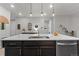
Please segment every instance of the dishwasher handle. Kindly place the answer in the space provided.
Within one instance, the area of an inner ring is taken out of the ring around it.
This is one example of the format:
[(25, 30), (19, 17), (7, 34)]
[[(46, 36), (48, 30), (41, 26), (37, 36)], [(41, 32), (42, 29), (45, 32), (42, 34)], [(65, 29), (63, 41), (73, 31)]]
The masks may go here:
[(77, 43), (63, 43), (58, 42), (58, 43), (55, 44), (59, 45), (77, 45)]

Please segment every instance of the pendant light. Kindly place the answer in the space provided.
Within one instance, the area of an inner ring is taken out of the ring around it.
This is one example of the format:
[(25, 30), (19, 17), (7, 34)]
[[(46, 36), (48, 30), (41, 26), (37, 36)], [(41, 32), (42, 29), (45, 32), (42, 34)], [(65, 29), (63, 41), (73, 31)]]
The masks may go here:
[(30, 3), (30, 11), (29, 15), (32, 16), (32, 3)]
[(8, 24), (9, 23), (8, 19), (4, 16), (0, 16), (0, 23), (3, 23)]
[(41, 16), (43, 16), (43, 4), (41, 2)]
[(55, 16), (54, 5), (53, 3), (53, 9), (52, 16)]
[(12, 4), (9, 6), (12, 8), (16, 7)]
[(53, 8), (53, 6), (54, 5), (50, 4), (50, 8)]
[(56, 33), (55, 27), (56, 23), (55, 14), (55, 8), (54, 7), (55, 7), (53, 3), (53, 13), (52, 11), (53, 20), (53, 29), (54, 27), (53, 32)]

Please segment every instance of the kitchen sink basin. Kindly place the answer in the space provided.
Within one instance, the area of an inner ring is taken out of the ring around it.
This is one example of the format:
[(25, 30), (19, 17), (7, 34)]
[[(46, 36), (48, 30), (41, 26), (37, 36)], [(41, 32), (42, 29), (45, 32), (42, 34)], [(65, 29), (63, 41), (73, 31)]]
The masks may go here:
[(37, 38), (35, 39), (40, 38), (38, 39), (43, 38), (47, 38), (48, 39), (50, 37), (46, 36), (30, 36), (29, 39), (33, 39)]

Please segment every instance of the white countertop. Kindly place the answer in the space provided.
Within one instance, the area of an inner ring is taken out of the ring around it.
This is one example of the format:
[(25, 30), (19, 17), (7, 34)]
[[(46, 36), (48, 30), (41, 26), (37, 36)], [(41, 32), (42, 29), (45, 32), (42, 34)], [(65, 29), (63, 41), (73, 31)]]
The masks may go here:
[[(18, 34), (20, 35), (15, 35), (1, 40), (57, 40), (55, 41), (60, 40), (79, 40), (79, 38), (69, 36), (60, 34), (57, 36), (50, 35), (50, 38), (46, 39), (48, 38), (44, 38), (42, 39), (40, 38), (36, 39), (38, 38), (33, 39), (29, 39), (30, 36), (35, 36), (37, 34)], [(45, 34), (44, 34), (40, 34), (40, 36), (49, 36)]]

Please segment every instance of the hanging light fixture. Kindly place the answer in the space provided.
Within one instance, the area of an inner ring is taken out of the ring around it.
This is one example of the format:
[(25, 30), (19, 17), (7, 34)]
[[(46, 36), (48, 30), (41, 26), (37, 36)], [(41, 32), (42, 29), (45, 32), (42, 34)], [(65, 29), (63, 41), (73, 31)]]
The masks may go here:
[(22, 13), (20, 12), (17, 14), (20, 16), (22, 16)]
[(32, 3), (30, 3), (30, 11), (29, 15), (32, 16)]
[(16, 7), (12, 4), (9, 6), (12, 8)]
[(52, 15), (53, 16), (55, 16), (54, 12)]
[(43, 12), (41, 12), (41, 16), (43, 16)]
[(41, 16), (43, 16), (43, 4), (41, 2)]
[(32, 16), (32, 12), (30, 12), (30, 16)]
[(53, 8), (53, 6), (54, 5), (50, 4), (50, 8)]
[(9, 23), (8, 19), (4, 16), (0, 16), (0, 23), (3, 23), (8, 24)]
[(55, 16), (54, 5), (53, 3), (53, 9), (52, 16)]

